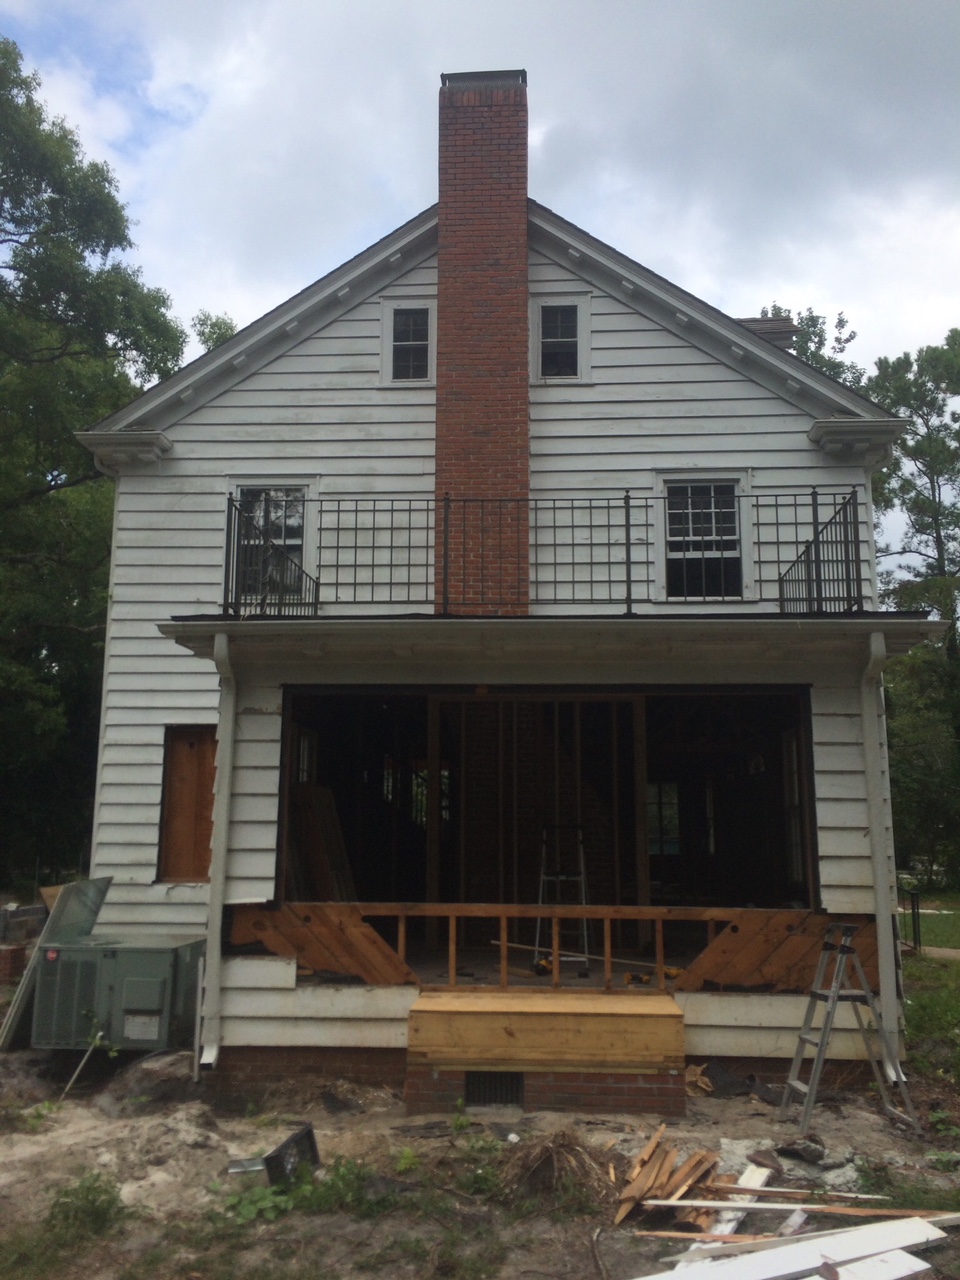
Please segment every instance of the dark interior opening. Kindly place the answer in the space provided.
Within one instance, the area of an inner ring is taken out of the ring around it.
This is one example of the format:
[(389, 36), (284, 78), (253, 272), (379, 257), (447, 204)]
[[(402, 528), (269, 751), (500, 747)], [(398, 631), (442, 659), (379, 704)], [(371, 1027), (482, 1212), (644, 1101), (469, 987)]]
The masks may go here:
[[(753, 688), (728, 692), (666, 691), (613, 694), (587, 691), (359, 691), (297, 690), (287, 698), (280, 896), (291, 901), (331, 900), (537, 903), (544, 859), (584, 857), (583, 899), (594, 904), (812, 907), (814, 896), (807, 692)], [(581, 885), (566, 885), (564, 901), (579, 901)]]

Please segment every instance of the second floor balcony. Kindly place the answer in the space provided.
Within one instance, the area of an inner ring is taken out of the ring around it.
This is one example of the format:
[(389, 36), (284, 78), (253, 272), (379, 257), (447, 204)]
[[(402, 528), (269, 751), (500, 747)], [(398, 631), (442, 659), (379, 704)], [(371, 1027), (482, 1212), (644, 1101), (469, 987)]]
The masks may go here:
[(811, 616), (860, 613), (868, 597), (870, 533), (863, 496), (856, 490), (740, 493), (733, 482), (669, 483), (663, 494), (476, 499), (307, 497), (302, 489), (250, 487), (228, 502), (223, 613), (233, 617), (305, 618), (341, 614), (431, 613), (440, 616), (507, 616), (563, 614), (630, 615), (664, 610), (755, 611)]

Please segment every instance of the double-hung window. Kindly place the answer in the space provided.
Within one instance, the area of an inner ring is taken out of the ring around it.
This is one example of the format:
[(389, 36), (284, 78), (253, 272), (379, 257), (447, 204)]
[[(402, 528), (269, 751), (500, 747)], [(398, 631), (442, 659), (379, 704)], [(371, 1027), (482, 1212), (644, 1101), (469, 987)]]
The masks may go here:
[(392, 309), (392, 381), (423, 381), (428, 379), (430, 370), (430, 313), (427, 307), (404, 307)]
[(740, 599), (743, 595), (743, 578), (737, 486), (733, 480), (670, 482), (666, 484), (666, 594), (669, 599)]
[(247, 601), (258, 601), (263, 605), (285, 598), (300, 598), (303, 591), (304, 505), (305, 489), (300, 487), (243, 486), (239, 491), (239, 579), (242, 598)]
[(547, 294), (533, 295), (530, 304), (530, 374), (532, 382), (543, 385), (562, 383), (588, 383), (591, 377), (591, 339), (592, 335), (591, 296), (589, 292), (577, 291), (565, 295)]
[(540, 313), (540, 362), (539, 375), (543, 379), (579, 377), (578, 320), (579, 308), (575, 305), (542, 305)]

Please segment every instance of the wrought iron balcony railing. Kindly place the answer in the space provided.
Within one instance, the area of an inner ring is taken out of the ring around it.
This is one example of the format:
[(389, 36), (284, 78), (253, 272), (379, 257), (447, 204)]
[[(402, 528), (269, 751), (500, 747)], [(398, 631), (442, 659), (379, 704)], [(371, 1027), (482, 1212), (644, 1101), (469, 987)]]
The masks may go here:
[(854, 613), (864, 608), (862, 507), (857, 491), (738, 494), (731, 482), (669, 484), (664, 495), (511, 499), (347, 498), (298, 499), (299, 530), (278, 532), (275, 521), (265, 518), (262, 497), (256, 511), (232, 499), (228, 503), (227, 552), (223, 609), (227, 616), (301, 618), (367, 605), (451, 615), (582, 610), (629, 614), (652, 602), (717, 606), (759, 602), (793, 615)]

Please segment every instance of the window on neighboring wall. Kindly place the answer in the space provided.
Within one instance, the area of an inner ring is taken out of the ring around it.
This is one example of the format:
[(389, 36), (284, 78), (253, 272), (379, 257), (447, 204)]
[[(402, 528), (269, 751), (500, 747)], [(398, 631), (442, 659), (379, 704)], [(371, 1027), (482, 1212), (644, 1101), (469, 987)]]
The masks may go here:
[(430, 328), (428, 308), (397, 307), (393, 311), (392, 362), (392, 377), (394, 381), (425, 380), (429, 378), (429, 346)]
[(695, 482), (671, 482), (666, 485), (666, 592), (668, 598), (687, 599), (739, 599), (744, 594), (739, 527), (737, 486), (735, 481), (699, 481)]
[(679, 836), (679, 810), (678, 787), (677, 782), (649, 782), (647, 789), (647, 819), (648, 851), (651, 856), (674, 856), (680, 853)]
[(540, 311), (540, 358), (539, 377), (544, 378), (575, 378), (579, 377), (578, 315), (579, 307), (574, 305), (542, 305)]
[(240, 518), (240, 577), (242, 594), (245, 600), (258, 599), (265, 603), (275, 600), (282, 595), (297, 598), (302, 594), (303, 582), (304, 505), (305, 491), (302, 487), (257, 487), (242, 487), (239, 492)]
[(209, 879), (216, 749), (216, 731), (214, 726), (175, 726), (167, 728), (165, 735), (158, 868), (158, 881), (202, 882)]

